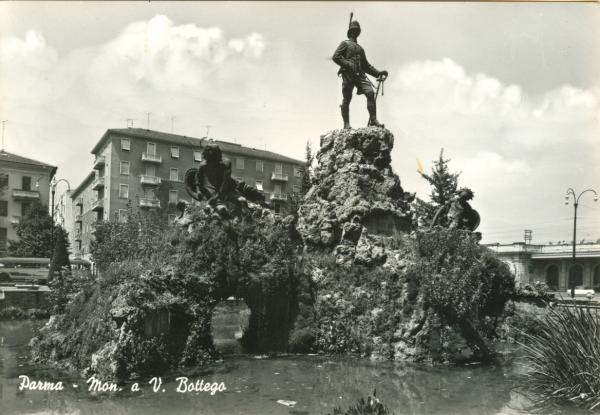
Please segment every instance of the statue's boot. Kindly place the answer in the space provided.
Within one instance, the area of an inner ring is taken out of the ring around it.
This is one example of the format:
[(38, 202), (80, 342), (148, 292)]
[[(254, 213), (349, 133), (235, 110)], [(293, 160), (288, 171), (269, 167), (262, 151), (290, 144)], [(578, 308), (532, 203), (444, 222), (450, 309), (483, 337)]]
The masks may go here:
[(341, 112), (344, 124), (344, 129), (350, 129), (352, 128), (349, 121), (349, 106), (342, 105), (341, 108)]
[(376, 103), (374, 97), (369, 97), (371, 98), (367, 98), (367, 107), (369, 114), (369, 119), (368, 126), (384, 127), (384, 125), (380, 123), (377, 119)]

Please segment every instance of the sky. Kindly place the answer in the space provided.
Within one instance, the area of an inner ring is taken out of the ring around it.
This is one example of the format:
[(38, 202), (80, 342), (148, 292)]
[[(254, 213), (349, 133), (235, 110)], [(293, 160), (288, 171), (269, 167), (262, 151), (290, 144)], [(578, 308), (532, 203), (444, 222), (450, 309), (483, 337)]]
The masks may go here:
[[(247, 2), (0, 2), (0, 119), (5, 120), (5, 150), (58, 166), (57, 178), (66, 178), (75, 188), (92, 168), (91, 149), (108, 128), (125, 128), (130, 118), (136, 127), (148, 127), (156, 130), (198, 137), (206, 136), (208, 124), (210, 137), (273, 151), (303, 160), (307, 141), (317, 150), (320, 135), (340, 127), (341, 82), (330, 56), (345, 36), (351, 10), (363, 28), (359, 40), (371, 64), (391, 74), (378, 101), (378, 117), (396, 137), (391, 162), (405, 190), (427, 200), (430, 190), (417, 171), (417, 158), (428, 172), (443, 149), (451, 170), (460, 172), (459, 185), (471, 188), (476, 193), (472, 204), (482, 217), (481, 231), (485, 243), (522, 241), (524, 228), (533, 230), (533, 242), (570, 241), (572, 234), (573, 205), (564, 206), (564, 191), (571, 186), (578, 193), (590, 187), (600, 191), (600, 9), (599, 3), (329, 2)], [(600, 206), (588, 192), (581, 198), (578, 217), (578, 240), (600, 239)], [(351, 104), (351, 122), (354, 127), (367, 125), (365, 97), (356, 95)]]

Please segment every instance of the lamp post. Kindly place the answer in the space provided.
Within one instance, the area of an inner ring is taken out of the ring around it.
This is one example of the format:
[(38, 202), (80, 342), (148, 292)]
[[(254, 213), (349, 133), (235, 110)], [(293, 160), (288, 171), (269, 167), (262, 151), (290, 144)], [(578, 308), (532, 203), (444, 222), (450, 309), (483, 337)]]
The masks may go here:
[(53, 179), (50, 186), (51, 186), (51, 205), (52, 227), (52, 232), (51, 236), (52, 244), (53, 249), (54, 249), (55, 217), (55, 193), (57, 185), (61, 182), (65, 182), (67, 185), (67, 191), (70, 191), (70, 184), (66, 179), (62, 179), (56, 180), (56, 177), (53, 177)]
[[(575, 191), (571, 188), (568, 188), (565, 195), (565, 205), (569, 205), (569, 200), (572, 195), (574, 203), (574, 213), (573, 232), (572, 255), (572, 269), (574, 270), (575, 263), (576, 257), (576, 237), (577, 215), (577, 209), (579, 204), (579, 200), (582, 195), (588, 192), (594, 193), (594, 202), (598, 202), (598, 195), (596, 191), (592, 189), (587, 189), (576, 195)], [(575, 283), (574, 278), (571, 278), (570, 271), (568, 277), (570, 279), (571, 293), (571, 297), (574, 298), (575, 294)]]

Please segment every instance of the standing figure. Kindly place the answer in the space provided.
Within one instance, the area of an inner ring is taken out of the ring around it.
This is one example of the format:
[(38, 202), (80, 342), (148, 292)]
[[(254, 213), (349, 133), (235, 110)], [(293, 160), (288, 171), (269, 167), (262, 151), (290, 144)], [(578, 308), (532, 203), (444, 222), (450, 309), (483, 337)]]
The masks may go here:
[(379, 71), (368, 62), (363, 48), (357, 43), (357, 39), (361, 32), (359, 21), (351, 20), (347, 34), (348, 39), (341, 42), (333, 56), (333, 60), (340, 68), (337, 74), (342, 76), (342, 88), (343, 100), (340, 107), (345, 129), (350, 129), (349, 114), (349, 107), (354, 87), (356, 87), (358, 95), (364, 94), (367, 99), (367, 107), (369, 114), (369, 125), (376, 126), (383, 126), (377, 121), (376, 108), (376, 97), (371, 82), (367, 79), (366, 74), (379, 78), (385, 79), (388, 75), (387, 71)]

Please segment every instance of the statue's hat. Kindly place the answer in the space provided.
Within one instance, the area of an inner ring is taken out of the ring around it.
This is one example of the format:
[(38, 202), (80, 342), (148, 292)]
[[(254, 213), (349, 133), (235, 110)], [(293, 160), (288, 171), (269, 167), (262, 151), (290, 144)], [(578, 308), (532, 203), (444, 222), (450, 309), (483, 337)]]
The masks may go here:
[(349, 24), (347, 35), (349, 38), (350, 36), (350, 32), (353, 30), (357, 30), (359, 35), (361, 31), (361, 28), (359, 22), (356, 20), (352, 20)]

